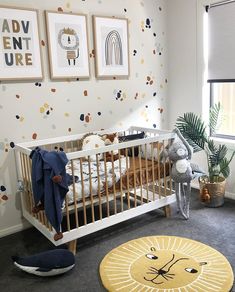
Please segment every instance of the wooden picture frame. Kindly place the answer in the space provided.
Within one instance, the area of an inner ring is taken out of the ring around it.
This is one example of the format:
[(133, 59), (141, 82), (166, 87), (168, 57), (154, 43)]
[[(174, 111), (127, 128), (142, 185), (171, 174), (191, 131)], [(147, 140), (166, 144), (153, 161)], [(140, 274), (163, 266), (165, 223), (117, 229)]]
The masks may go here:
[(50, 68), (51, 79), (66, 79), (89, 78), (90, 74), (88, 46), (87, 25), (87, 15), (49, 11), (45, 11), (49, 52)]
[(38, 11), (34, 9), (18, 8), (14, 7), (0, 6), (0, 80), (42, 80), (43, 78), (40, 41), (38, 25)]
[(95, 53), (96, 75), (97, 78), (129, 78), (129, 42), (128, 23), (128, 19), (124, 18), (109, 17), (97, 16), (93, 15), (93, 28), (95, 49)]

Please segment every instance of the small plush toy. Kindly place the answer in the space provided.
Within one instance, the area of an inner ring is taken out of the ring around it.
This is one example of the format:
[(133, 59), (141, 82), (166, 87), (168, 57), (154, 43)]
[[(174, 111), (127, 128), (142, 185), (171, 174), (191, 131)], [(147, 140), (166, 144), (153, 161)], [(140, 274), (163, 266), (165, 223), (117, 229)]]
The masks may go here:
[[(119, 133), (112, 133), (110, 134), (106, 134), (102, 136), (102, 140), (103, 139), (106, 146), (119, 143), (118, 134)], [(111, 161), (112, 160), (112, 156), (110, 151), (105, 153), (106, 155), (106, 159), (107, 161)], [(118, 154), (118, 150), (114, 150), (113, 153), (113, 160), (114, 160), (118, 159), (119, 155)]]
[[(196, 173), (203, 173), (197, 165), (189, 163), (192, 156), (193, 151), (191, 147), (188, 143), (184, 138), (178, 129), (176, 128), (174, 131), (178, 136), (180, 140), (173, 143), (169, 148), (167, 152), (167, 156), (168, 156), (172, 163), (172, 167), (171, 176), (175, 183), (175, 188), (178, 208), (184, 218), (187, 219), (189, 218), (189, 210), (191, 191), (191, 180), (197, 176)], [(186, 182), (186, 192), (184, 186), (184, 185)]]
[[(97, 134), (90, 133), (85, 135), (84, 135), (82, 139), (82, 150), (90, 150), (102, 147), (106, 146), (105, 145), (104, 141), (101, 136)], [(90, 155), (90, 161), (96, 161), (96, 155)], [(103, 155), (99, 154), (97, 155), (98, 159), (98, 160), (102, 159)]]
[(43, 252), (30, 256), (25, 257), (13, 256), (12, 255), (12, 259), (15, 265), (20, 269), (28, 273), (33, 274), (39, 276), (53, 276), (61, 274), (66, 272), (72, 269), (75, 265), (75, 258), (72, 252), (68, 250), (64, 249), (57, 249)]

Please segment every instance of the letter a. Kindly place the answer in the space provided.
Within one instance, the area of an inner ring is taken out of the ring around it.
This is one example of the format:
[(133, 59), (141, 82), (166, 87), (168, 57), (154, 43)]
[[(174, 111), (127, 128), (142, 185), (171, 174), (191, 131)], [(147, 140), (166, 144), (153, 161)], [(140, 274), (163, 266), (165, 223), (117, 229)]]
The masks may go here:
[(10, 31), (7, 19), (4, 19), (3, 22), (2, 28), (2, 32), (8, 31), (6, 32), (10, 33)]

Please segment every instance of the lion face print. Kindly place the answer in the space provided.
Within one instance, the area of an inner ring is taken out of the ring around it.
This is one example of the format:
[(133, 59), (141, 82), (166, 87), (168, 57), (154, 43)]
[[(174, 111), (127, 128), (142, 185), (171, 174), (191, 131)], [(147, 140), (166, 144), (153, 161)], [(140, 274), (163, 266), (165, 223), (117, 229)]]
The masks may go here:
[(201, 274), (202, 265), (208, 264), (205, 262), (198, 262), (193, 259), (175, 251), (168, 251), (167, 253), (164, 251), (158, 250), (157, 251), (155, 247), (151, 247), (148, 253), (145, 254), (140, 257), (132, 264), (131, 268), (131, 272), (132, 276), (140, 281), (144, 284), (147, 282), (148, 286), (161, 288), (167, 282), (169, 289), (184, 286), (192, 282)]

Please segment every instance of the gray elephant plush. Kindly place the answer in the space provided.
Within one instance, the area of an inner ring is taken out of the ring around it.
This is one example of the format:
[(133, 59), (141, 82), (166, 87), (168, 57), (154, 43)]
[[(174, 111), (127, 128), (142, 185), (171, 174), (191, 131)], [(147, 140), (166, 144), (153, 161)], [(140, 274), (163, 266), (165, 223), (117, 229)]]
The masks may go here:
[(189, 163), (192, 156), (193, 150), (186, 140), (184, 138), (177, 128), (173, 130), (177, 135), (179, 137), (179, 141), (174, 142), (169, 148), (167, 152), (167, 156), (168, 156), (172, 163), (172, 167), (171, 176), (175, 183), (175, 189), (177, 201), (178, 209), (184, 218), (187, 219), (189, 218), (189, 213), (191, 190), (191, 180), (198, 176), (198, 174), (205, 173), (195, 164)]

